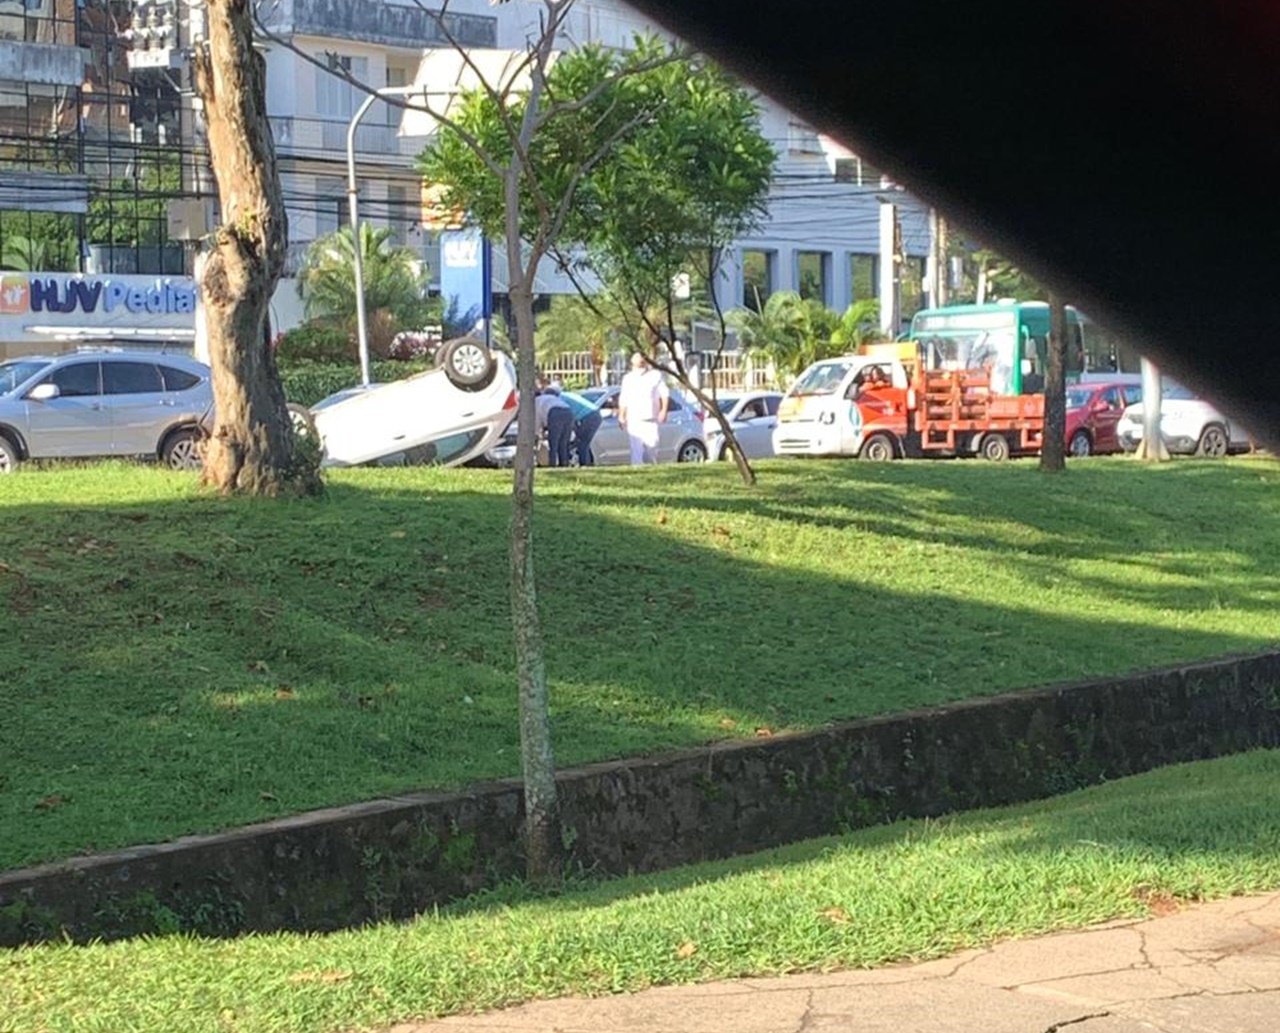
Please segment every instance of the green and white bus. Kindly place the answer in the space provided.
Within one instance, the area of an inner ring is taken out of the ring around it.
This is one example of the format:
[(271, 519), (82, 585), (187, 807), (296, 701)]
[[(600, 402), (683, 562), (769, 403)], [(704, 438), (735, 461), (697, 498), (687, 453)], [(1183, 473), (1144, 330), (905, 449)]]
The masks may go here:
[[(913, 317), (909, 336), (917, 343), (920, 361), (925, 369), (968, 369), (986, 367), (991, 373), (992, 392), (1001, 395), (1039, 394), (1044, 388), (1050, 320), (1049, 305), (1045, 302), (1001, 302), (986, 304), (968, 304), (921, 310)], [(1084, 320), (1077, 310), (1068, 305), (1067, 381), (1078, 380), (1084, 365)]]

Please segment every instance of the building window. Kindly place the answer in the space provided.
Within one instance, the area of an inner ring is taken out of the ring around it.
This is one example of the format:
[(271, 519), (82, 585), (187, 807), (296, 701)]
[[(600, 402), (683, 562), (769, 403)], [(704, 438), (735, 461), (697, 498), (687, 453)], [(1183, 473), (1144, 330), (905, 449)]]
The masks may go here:
[(874, 299), (878, 296), (878, 256), (871, 254), (851, 254), (849, 257), (850, 297), (853, 302)]
[(815, 129), (803, 122), (793, 120), (788, 123), (788, 149), (791, 153), (802, 154), (823, 154), (821, 143)]
[(774, 266), (775, 256), (773, 252), (761, 250), (744, 249), (742, 253), (743, 287), (742, 306), (754, 311), (759, 311), (774, 289)]
[(72, 46), (76, 45), (77, 4), (72, 0), (0, 0), (0, 39)]
[(0, 85), (0, 168), (37, 170), (60, 173), (74, 173), (80, 171), (80, 151), (78, 117), (80, 91), (73, 87), (43, 85), (4, 80)]
[(391, 232), (391, 240), (395, 245), (403, 247), (408, 245), (408, 229), (414, 220), (409, 205), (408, 189), (404, 186), (388, 185), (387, 193), (388, 226)]
[(356, 110), (358, 103), (356, 88), (347, 77), (363, 82), (368, 82), (368, 58), (330, 53), (324, 57), (329, 72), (317, 70), (316, 97), (316, 109), (319, 116), (339, 120), (349, 120)]
[(828, 286), (828, 270), (829, 254), (824, 252), (813, 252), (803, 251), (797, 253), (796, 259), (797, 267), (797, 290), (803, 299), (813, 299), (827, 304), (829, 299)]
[[(385, 69), (385, 85), (390, 88), (402, 88), (409, 85), (409, 73), (407, 68), (389, 65)], [(403, 116), (403, 109), (398, 105), (383, 101), (382, 105), (383, 109), (383, 121), (385, 125), (398, 129), (401, 124)]]
[(924, 307), (924, 287), (925, 259), (907, 256), (903, 260), (899, 268), (899, 302), (901, 319), (906, 322)]
[(839, 158), (835, 159), (834, 177), (836, 181), (860, 186), (879, 187), (881, 180), (881, 172), (857, 156), (852, 156), (847, 158)]
[(346, 215), (345, 185), (342, 180), (329, 177), (317, 177), (316, 182), (315, 217), (315, 239), (334, 233), (343, 225)]

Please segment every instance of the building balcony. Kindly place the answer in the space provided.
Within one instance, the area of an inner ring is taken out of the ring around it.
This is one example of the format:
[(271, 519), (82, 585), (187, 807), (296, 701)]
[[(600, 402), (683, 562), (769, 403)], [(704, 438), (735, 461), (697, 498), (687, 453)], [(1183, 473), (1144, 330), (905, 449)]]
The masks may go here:
[[(270, 122), (277, 154), (282, 157), (345, 157), (349, 120), (314, 117), (294, 117), (272, 116)], [(366, 121), (356, 128), (355, 150), (357, 161), (385, 163), (406, 167), (424, 150), (429, 136), (404, 134), (398, 126)]]
[(289, 0), (283, 3), (260, 3), (260, 13), (267, 27), (280, 33), (359, 41), (393, 47), (415, 49), (449, 45), (449, 36), (468, 47), (493, 48), (497, 40), (497, 19), (491, 16), (451, 13), (444, 15), (447, 34), (432, 14), (413, 4), (373, 3), (368, 0)]

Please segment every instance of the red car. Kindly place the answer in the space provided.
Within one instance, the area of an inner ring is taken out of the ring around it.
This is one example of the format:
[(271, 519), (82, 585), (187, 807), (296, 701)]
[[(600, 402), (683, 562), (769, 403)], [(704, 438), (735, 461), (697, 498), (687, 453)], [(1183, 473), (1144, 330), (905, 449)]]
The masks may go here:
[(1079, 382), (1068, 387), (1066, 394), (1067, 407), (1065, 440), (1068, 454), (1075, 457), (1116, 452), (1123, 450), (1118, 438), (1117, 428), (1125, 407), (1141, 400), (1141, 387), (1139, 383), (1112, 381)]

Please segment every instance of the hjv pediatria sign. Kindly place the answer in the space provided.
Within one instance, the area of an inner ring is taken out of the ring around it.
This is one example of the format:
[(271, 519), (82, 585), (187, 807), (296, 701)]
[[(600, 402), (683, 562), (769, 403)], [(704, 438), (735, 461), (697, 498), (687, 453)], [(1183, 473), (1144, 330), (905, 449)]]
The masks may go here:
[(0, 276), (0, 343), (17, 343), (95, 336), (155, 336), (170, 331), (178, 338), (189, 339), (194, 330), (198, 291), (193, 280), (183, 277), (111, 276), (103, 277), (62, 275), (43, 273), (6, 273)]
[(153, 280), (137, 277), (104, 278), (31, 276), (9, 274), (0, 279), (0, 314), (81, 314), (86, 315), (126, 313), (135, 317), (174, 315), (194, 316), (196, 304), (195, 284), (185, 279), (160, 278)]

